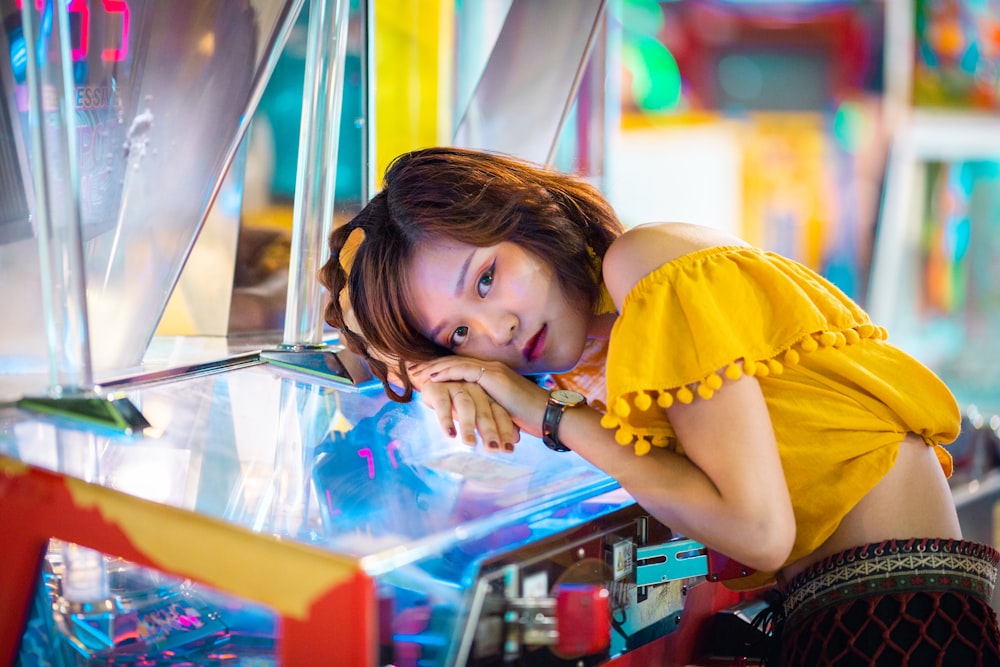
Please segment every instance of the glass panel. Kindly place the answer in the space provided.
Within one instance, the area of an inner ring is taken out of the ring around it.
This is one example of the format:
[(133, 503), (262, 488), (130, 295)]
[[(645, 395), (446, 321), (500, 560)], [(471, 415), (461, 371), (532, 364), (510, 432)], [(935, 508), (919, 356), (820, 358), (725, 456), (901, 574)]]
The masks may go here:
[[(185, 270), (184, 277), (200, 289), (206, 275), (215, 275), (231, 289), (231, 305), (224, 314), (228, 333), (280, 332), (285, 325), (294, 211), (294, 201), (304, 96), (309, 11), (304, 10), (300, 14), (264, 91), (248, 135), (249, 143), (238, 237), (235, 274), (223, 275), (217, 264), (215, 274)], [(365, 194), (366, 158), (364, 147), (368, 131), (363, 102), (366, 88), (364, 65), (366, 25), (365, 3), (354, 0), (348, 6), (348, 21), (337, 145), (333, 224), (342, 224), (360, 209)], [(214, 332), (200, 329), (193, 333), (210, 334)], [(330, 2), (330, 12), (341, 4)], [(200, 236), (195, 254), (201, 249), (202, 241)], [(308, 172), (316, 178), (317, 167)]]
[[(0, 420), (0, 454), (144, 498), (357, 559), (377, 583), (384, 633), (396, 626), (403, 643), (435, 641), (441, 666), (457, 650), (468, 618), (475, 628), (474, 592), (483, 564), (566, 533), (635, 504), (612, 480), (575, 454), (555, 456), (536, 438), (524, 436), (513, 454), (490, 454), (481, 446), (471, 448), (445, 437), (433, 413), (421, 403), (400, 404), (389, 401), (378, 384), (355, 387), (320, 383), (271, 364), (260, 363), (238, 369), (169, 381), (136, 381), (118, 386), (154, 426), (143, 438), (108, 436), (67, 428), (60, 424), (8, 409)], [(433, 625), (421, 629), (423, 640), (406, 631), (406, 621), (432, 609)], [(634, 518), (623, 521), (634, 529)]]
[(603, 33), (601, 29), (605, 5), (599, 1), (568, 3), (543, 3), (515, 0), (507, 13), (503, 26), (467, 107), (458, 109), (458, 120), (454, 142), (459, 146), (507, 152), (545, 165), (553, 161), (556, 144), (581, 80), (591, 48)]
[(29, 614), (18, 660), (22, 667), (45, 664), (72, 667), (115, 664), (120, 665), (276, 665), (277, 626), (275, 613), (265, 607), (187, 580), (174, 577), (74, 544), (52, 539), (45, 553), (36, 596)]
[[(525, 436), (513, 455), (492, 455), (445, 438), (432, 412), (419, 401), (403, 405), (388, 400), (377, 383), (358, 388), (319, 384), (268, 363), (246, 368), (122, 390), (153, 425), (144, 438), (132, 439), (65, 428), (15, 411), (4, 422), (0, 451), (23, 461), (101, 483), (127, 493), (231, 521), (267, 533), (285, 535), (362, 558), (378, 571), (396, 562), (395, 545), (408, 544), (412, 553), (428, 553), (456, 538), (451, 529), (463, 525), (463, 539), (490, 534), (495, 527), (555, 501), (570, 504), (572, 498), (617, 486), (579, 456), (553, 457), (536, 439)], [(78, 462), (85, 451), (93, 452), (94, 462)]]
[[(131, 0), (120, 2), (73, 2), (71, 8), (78, 159), (92, 354), (95, 370), (120, 369), (139, 364), (212, 199), (242, 135), (290, 20), (294, 19), (302, 1), (177, 3), (152, 0)], [(6, 141), (2, 201), (11, 202), (0, 238), (0, 288), (6, 316), (0, 324), (0, 342), (4, 351), (1, 373), (45, 372), (45, 356), (36, 241), (24, 217), (34, 199), (22, 150), (27, 140), (23, 34), (16, 0), (1, 0), (0, 9), (4, 29), (0, 35), (0, 66), (4, 113), (0, 118), (0, 134)]]

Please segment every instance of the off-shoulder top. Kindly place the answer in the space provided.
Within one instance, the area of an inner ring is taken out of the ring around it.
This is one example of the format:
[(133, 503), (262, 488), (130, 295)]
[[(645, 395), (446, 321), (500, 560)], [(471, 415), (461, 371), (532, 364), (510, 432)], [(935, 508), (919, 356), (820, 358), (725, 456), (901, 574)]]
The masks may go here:
[[(912, 431), (934, 448), (946, 475), (951, 475), (951, 456), (940, 446), (958, 437), (961, 416), (952, 393), (932, 371), (887, 341), (886, 330), (875, 325), (858, 305), (816, 272), (786, 258), (749, 246), (707, 248), (665, 264), (640, 280), (626, 296), (611, 335), (607, 359), (607, 411), (601, 424), (616, 431), (616, 440), (641, 455), (658, 445), (683, 454), (664, 409), (676, 401), (691, 402), (696, 394), (707, 400), (726, 382), (746, 374), (757, 377), (771, 417), (797, 523), (796, 538), (788, 564), (812, 552), (832, 534), (843, 517), (892, 467), (902, 438)], [(759, 573), (731, 585), (748, 589), (768, 582), (774, 573)]]

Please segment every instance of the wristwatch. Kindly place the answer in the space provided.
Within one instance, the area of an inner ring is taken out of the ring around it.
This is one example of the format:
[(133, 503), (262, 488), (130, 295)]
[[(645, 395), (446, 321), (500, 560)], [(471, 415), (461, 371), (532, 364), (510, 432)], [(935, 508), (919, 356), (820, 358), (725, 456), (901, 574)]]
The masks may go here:
[(586, 405), (586, 398), (581, 394), (572, 390), (557, 389), (550, 392), (549, 398), (543, 419), (542, 432), (542, 438), (545, 445), (552, 450), (560, 452), (570, 451), (570, 448), (562, 444), (558, 437), (558, 429), (564, 412), (568, 409)]

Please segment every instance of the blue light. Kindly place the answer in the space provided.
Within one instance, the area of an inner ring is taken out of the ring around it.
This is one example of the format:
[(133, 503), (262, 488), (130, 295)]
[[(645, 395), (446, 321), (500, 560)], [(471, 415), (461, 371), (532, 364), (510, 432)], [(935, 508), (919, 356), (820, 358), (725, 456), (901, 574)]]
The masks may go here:
[(12, 32), (10, 44), (10, 56), (15, 82), (20, 84), (24, 83), (26, 75), (27, 59), (25, 38), (19, 27)]

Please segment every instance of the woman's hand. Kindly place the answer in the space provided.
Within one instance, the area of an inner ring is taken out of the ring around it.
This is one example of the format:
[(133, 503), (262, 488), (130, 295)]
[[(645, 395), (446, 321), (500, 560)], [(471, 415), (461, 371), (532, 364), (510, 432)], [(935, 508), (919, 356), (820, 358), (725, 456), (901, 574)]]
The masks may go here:
[(420, 391), (421, 400), (435, 411), (442, 428), (451, 438), (458, 434), (466, 444), (475, 445), (477, 431), (485, 445), (489, 450), (512, 452), (520, 437), (519, 430), (505, 409), (488, 395), (478, 383), (461, 381), (443, 382), (423, 382)]
[[(500, 436), (500, 449), (506, 449), (505, 444), (518, 442), (505, 438), (510, 429), (524, 431), (538, 437), (548, 397), (547, 391), (499, 362), (490, 362), (456, 355), (444, 357), (411, 367), (409, 371), (415, 383), (422, 387), (422, 394), (429, 396), (437, 413), (445, 429), (452, 423), (447, 401), (455, 408), (460, 427), (474, 423), (485, 443), (489, 443), (494, 435)], [(469, 388), (468, 396), (458, 393), (462, 388)], [(505, 422), (509, 422), (509, 429), (505, 431)], [(479, 392), (488, 400), (483, 401)]]

